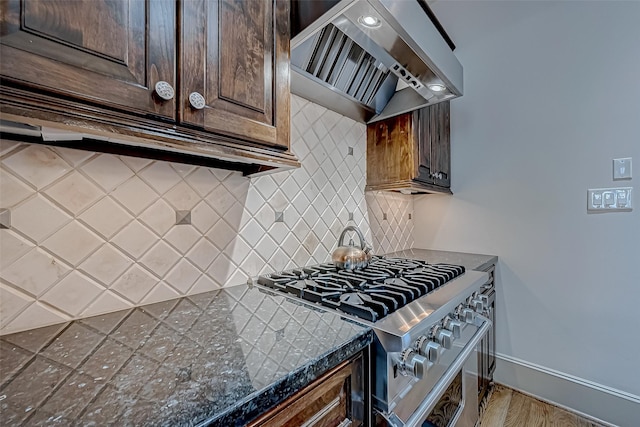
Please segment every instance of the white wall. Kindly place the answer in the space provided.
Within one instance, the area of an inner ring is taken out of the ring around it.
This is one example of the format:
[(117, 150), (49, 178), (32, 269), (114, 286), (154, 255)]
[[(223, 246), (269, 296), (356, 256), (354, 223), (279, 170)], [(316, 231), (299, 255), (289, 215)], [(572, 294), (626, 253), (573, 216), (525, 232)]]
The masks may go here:
[[(452, 103), (452, 196), (426, 195), (415, 200), (415, 242), (418, 247), (495, 254), (499, 255), (497, 352), (640, 397), (640, 171), (640, 2), (526, 2), (443, 1), (433, 4), (433, 9), (458, 46), (456, 53), (465, 70), (465, 95)], [(636, 208), (630, 213), (586, 214), (586, 188), (634, 186)], [(635, 160), (635, 176), (632, 181), (612, 181), (612, 158), (630, 156)]]

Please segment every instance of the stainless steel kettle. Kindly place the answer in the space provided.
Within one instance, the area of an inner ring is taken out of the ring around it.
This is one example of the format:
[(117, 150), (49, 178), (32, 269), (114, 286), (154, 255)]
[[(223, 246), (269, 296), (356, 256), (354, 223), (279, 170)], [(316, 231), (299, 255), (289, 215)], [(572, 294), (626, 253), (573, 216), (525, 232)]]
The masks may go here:
[[(337, 268), (348, 270), (361, 269), (366, 267), (371, 260), (372, 256), (371, 251), (373, 250), (367, 244), (361, 231), (358, 227), (349, 225), (343, 230), (338, 241), (338, 247), (332, 252), (332, 261)], [(352, 239), (347, 247), (344, 244), (344, 239), (348, 231), (356, 232), (360, 240), (360, 247), (354, 246)]]

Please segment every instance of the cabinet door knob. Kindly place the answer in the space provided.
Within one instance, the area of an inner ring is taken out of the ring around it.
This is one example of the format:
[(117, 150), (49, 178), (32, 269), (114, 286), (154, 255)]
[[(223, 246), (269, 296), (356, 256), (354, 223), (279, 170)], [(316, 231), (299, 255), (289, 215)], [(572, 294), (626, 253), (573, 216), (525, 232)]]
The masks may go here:
[(206, 104), (205, 98), (199, 93), (197, 92), (193, 92), (189, 94), (189, 101), (192, 108), (199, 110), (204, 108)]
[(155, 85), (154, 89), (156, 94), (162, 99), (167, 101), (173, 99), (175, 94), (173, 87), (168, 82), (164, 81), (158, 81)]

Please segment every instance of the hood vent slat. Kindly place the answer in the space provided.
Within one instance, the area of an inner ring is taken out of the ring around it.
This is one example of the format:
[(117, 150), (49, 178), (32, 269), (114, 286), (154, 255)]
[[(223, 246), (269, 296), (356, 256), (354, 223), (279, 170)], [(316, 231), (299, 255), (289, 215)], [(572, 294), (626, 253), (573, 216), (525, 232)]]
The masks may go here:
[(389, 70), (334, 25), (329, 24), (320, 31), (314, 40), (315, 44), (307, 64), (296, 64), (296, 58), (292, 58), (293, 65), (303, 69), (323, 82), (335, 87), (361, 103), (373, 108), (375, 107), (374, 100), (375, 95), (390, 74)]

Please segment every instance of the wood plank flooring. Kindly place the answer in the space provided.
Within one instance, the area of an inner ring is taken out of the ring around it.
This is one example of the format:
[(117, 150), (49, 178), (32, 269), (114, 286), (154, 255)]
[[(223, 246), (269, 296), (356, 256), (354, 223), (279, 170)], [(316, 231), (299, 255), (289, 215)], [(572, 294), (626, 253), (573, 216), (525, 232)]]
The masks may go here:
[(599, 424), (594, 423), (577, 415), (504, 386), (496, 384), (481, 421), (480, 427), (604, 427)]

